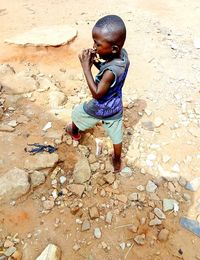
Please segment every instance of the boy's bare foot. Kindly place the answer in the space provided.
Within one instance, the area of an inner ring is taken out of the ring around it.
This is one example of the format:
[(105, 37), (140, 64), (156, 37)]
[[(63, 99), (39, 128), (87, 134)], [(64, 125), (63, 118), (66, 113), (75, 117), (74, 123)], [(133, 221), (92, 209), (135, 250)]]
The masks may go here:
[(73, 140), (77, 141), (81, 139), (81, 134), (80, 133), (76, 134), (73, 133), (72, 128), (72, 124), (68, 124), (65, 130), (66, 130), (66, 134), (67, 133), (71, 136)]

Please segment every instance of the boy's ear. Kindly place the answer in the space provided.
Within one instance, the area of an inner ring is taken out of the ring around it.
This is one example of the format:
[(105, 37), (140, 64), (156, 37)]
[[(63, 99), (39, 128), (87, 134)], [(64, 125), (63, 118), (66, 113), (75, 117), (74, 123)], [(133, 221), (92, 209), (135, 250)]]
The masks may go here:
[(119, 52), (119, 47), (117, 45), (113, 45), (112, 48), (112, 53), (114, 53), (114, 54)]

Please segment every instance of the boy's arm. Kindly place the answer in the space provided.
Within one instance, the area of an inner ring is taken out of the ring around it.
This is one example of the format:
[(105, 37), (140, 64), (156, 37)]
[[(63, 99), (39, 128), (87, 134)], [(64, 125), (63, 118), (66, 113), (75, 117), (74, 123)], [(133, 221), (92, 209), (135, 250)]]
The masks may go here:
[(94, 99), (99, 99), (105, 95), (109, 88), (112, 84), (114, 80), (114, 74), (110, 71), (109, 70), (105, 71), (103, 75), (101, 80), (97, 86), (92, 75), (91, 68), (93, 64), (94, 55), (93, 54), (90, 48), (86, 50), (83, 50), (82, 54), (79, 55), (79, 57), (83, 70), (87, 83)]

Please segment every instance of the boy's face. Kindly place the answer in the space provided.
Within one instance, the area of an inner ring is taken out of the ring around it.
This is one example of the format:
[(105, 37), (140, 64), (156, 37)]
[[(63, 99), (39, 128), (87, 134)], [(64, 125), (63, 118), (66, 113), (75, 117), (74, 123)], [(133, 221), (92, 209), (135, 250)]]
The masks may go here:
[(107, 39), (108, 34), (100, 28), (96, 27), (94, 27), (92, 31), (92, 35), (94, 42), (93, 48), (94, 48), (97, 53), (102, 59), (107, 60), (113, 55), (113, 46)]

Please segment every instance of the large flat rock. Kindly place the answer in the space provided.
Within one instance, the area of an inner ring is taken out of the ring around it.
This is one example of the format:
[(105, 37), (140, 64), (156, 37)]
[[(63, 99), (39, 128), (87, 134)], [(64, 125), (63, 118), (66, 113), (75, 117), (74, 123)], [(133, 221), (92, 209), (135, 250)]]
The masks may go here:
[(0, 203), (5, 202), (7, 202), (13, 199), (17, 199), (21, 196), (25, 194), (29, 191), (30, 186), (28, 173), (21, 169), (15, 168), (7, 172), (1, 177), (0, 178)]
[(57, 46), (64, 45), (68, 43), (74, 39), (77, 35), (77, 30), (67, 25), (56, 25), (52, 26), (38, 27), (32, 29), (32, 30), (28, 31), (5, 40), (5, 42), (10, 43), (21, 45), (25, 45), (44, 46)]

